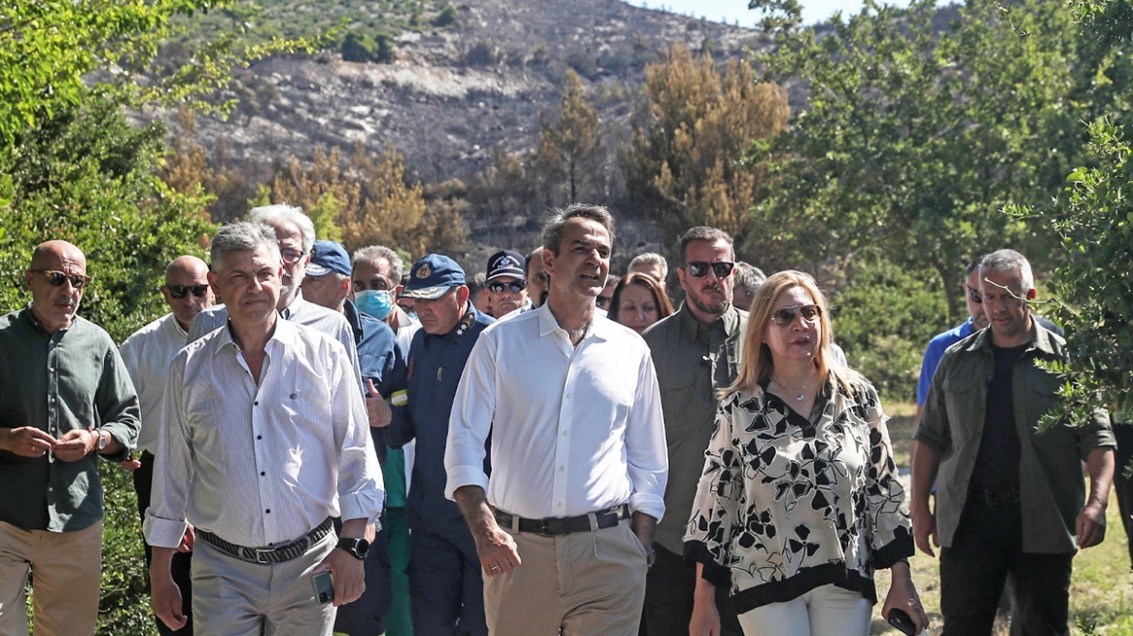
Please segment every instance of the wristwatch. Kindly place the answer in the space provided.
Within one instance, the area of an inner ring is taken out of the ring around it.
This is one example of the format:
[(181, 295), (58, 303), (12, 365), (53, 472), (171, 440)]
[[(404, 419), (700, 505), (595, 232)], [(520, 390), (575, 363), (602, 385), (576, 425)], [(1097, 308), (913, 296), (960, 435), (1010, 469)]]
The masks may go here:
[(102, 452), (106, 447), (109, 441), (109, 435), (103, 436), (103, 432), (101, 428), (94, 428), (93, 431), (97, 437), (96, 452)]
[(356, 558), (360, 560), (364, 560), (369, 552), (370, 544), (365, 538), (351, 538), (345, 537), (339, 539), (336, 547), (342, 549)]

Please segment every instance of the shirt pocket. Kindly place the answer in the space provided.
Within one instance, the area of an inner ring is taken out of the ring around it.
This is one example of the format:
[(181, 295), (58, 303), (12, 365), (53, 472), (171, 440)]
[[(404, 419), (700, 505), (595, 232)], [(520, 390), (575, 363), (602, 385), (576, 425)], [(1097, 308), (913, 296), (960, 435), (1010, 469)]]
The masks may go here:
[(986, 397), (986, 390), (983, 390), (983, 382), (976, 369), (972, 368), (962, 373), (951, 373), (944, 381), (943, 385), (953, 447), (958, 453), (980, 441), (983, 425)]

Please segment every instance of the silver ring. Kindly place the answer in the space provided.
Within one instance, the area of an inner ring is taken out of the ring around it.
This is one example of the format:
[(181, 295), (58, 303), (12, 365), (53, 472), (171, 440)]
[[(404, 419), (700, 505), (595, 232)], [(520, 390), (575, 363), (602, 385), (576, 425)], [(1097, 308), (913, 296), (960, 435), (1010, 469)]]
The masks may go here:
[(495, 571), (500, 570), (500, 566), (498, 565), (493, 565), (492, 567), (491, 565), (490, 571)]

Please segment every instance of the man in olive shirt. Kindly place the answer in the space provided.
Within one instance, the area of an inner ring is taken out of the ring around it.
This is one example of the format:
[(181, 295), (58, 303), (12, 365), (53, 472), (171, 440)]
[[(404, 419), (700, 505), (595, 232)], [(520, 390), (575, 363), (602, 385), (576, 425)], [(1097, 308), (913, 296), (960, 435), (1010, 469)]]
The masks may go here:
[[(701, 226), (689, 229), (680, 240), (681, 264), (677, 277), (687, 297), (679, 310), (644, 332), (657, 373), (664, 416), (670, 474), (665, 493), (665, 509), (670, 512), (658, 523), (655, 539), (656, 560), (648, 574), (643, 615), (644, 633), (651, 635), (687, 634), (692, 612), (696, 575), (695, 566), (683, 562), (683, 539), (709, 439), (714, 429), (718, 391), (731, 385), (737, 377), (742, 338), (748, 313), (733, 307), (734, 250), (732, 237), (718, 229)], [(716, 597), (725, 635), (742, 633), (726, 588), (720, 588)]]
[[(1103, 541), (1107, 501), (1114, 470), (1114, 440), (1107, 413), (1099, 410), (1085, 423), (1058, 422), (1039, 432), (1040, 419), (1057, 404), (1056, 390), (1067, 378), (1035, 364), (1068, 361), (1064, 339), (1037, 323), (1028, 305), (1035, 297), (1032, 271), (1024, 256), (1012, 250), (1000, 250), (985, 257), (979, 267), (979, 286), (989, 327), (950, 346), (939, 363), (915, 435), (912, 463), (911, 513), (916, 543), (921, 550), (933, 556), (932, 538), (941, 549), (941, 603), (945, 635), (990, 634), (1005, 581), (1011, 574), (1013, 595), (1012, 633), (1068, 635), (1068, 596), (1074, 552)], [(1081, 466), (1085, 461), (1091, 491), (1086, 499)], [(929, 493), (935, 481), (935, 515), (929, 506)]]
[(96, 465), (97, 455), (116, 462), (126, 458), (140, 427), (138, 399), (115, 345), (106, 332), (76, 314), (87, 283), (85, 255), (75, 246), (64, 241), (49, 241), (37, 246), (23, 280), (33, 298), (27, 308), (0, 317), (0, 416), (0, 481), (5, 491), (0, 500), (0, 634), (27, 633), (24, 591), (30, 570), (33, 574), (35, 634), (95, 634), (100, 587), (103, 496)]

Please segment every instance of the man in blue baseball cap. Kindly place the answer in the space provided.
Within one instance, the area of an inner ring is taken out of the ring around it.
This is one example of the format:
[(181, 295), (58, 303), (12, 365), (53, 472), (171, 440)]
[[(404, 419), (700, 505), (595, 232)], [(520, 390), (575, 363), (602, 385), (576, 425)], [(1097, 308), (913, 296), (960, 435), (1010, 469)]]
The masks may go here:
[(452, 634), (458, 627), (461, 634), (486, 635), (481, 569), (474, 540), (455, 503), (446, 499), (444, 458), (450, 413), (457, 386), (470, 353), (482, 330), (494, 320), (476, 309), (470, 301), (464, 270), (449, 257), (432, 253), (415, 262), (401, 295), (414, 299), (422, 329), (415, 334), (409, 353), (408, 401), (405, 407), (395, 406), (397, 412), (387, 434), (387, 442), (395, 449), (416, 438), (416, 455), (406, 508), (411, 535), (409, 577), (413, 624), (416, 634)]
[[(341, 313), (351, 325), (365, 388), (364, 392), (373, 441), (383, 470), (385, 470), (385, 431), (391, 420), (392, 413), (390, 405), (405, 400), (406, 364), (392, 329), (382, 321), (360, 312), (347, 297), (351, 287), (351, 262), (343, 246), (334, 241), (316, 240), (311, 251), (311, 258), (302, 282), (302, 294), (308, 301)], [(392, 598), (385, 515), (384, 510), (380, 529), (365, 559), (365, 591), (359, 601), (340, 607), (335, 619), (334, 633), (356, 636), (384, 633), (385, 620)]]

